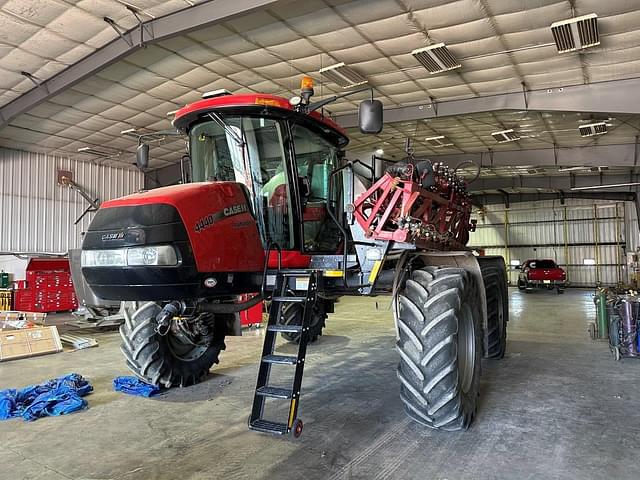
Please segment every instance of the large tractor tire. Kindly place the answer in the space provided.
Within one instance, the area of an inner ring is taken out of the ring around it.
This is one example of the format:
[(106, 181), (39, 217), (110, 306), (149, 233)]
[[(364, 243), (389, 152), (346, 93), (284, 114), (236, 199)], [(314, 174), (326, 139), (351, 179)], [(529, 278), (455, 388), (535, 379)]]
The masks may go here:
[(487, 328), (484, 334), (485, 335), (484, 344), (486, 348), (485, 355), (488, 358), (500, 359), (504, 357), (506, 349), (506, 345), (508, 314), (508, 290), (506, 277), (506, 273), (502, 259), (498, 262), (494, 261), (490, 258), (477, 257), (481, 270), (485, 290), (487, 310)]
[[(319, 300), (314, 307), (309, 328), (309, 341), (314, 342), (322, 335), (322, 331), (325, 326), (327, 315), (323, 303)], [(286, 325), (302, 325), (304, 307), (298, 303), (289, 303), (283, 305), (281, 318), (279, 320), (279, 324)], [(283, 332), (281, 336), (291, 343), (300, 343), (301, 333), (297, 333)]]
[(163, 335), (158, 332), (156, 318), (162, 307), (153, 302), (140, 303), (128, 301), (124, 309), (125, 322), (120, 326), (120, 334), (122, 339), (121, 350), (125, 357), (127, 366), (137, 377), (150, 384), (168, 388), (172, 386), (187, 386), (197, 383), (207, 374), (214, 363), (218, 363), (219, 352), (225, 349), (224, 338), (224, 331), (219, 328), (217, 323), (213, 323), (206, 333), (200, 335), (195, 339), (172, 329)]
[(408, 415), (417, 422), (432, 428), (453, 431), (468, 428), (474, 417), (477, 406), (482, 349), (482, 339), (481, 310), (477, 307), (478, 288), (472, 276), (462, 268), (449, 268), (424, 267), (413, 271), (398, 296), (397, 303), (397, 320), (399, 335), (397, 346), (401, 359), (398, 370), (398, 377), (401, 383), (401, 397)]

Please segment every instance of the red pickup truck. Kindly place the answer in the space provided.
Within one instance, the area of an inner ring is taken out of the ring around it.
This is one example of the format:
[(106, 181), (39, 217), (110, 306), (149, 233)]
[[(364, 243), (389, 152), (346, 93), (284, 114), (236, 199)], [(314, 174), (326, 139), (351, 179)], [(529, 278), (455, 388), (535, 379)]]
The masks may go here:
[(558, 266), (553, 260), (547, 259), (531, 259), (526, 261), (518, 268), (522, 270), (519, 276), (517, 285), (520, 290), (524, 290), (528, 292), (535, 288), (546, 288), (550, 290), (556, 288), (558, 294), (563, 293), (566, 286), (566, 274), (564, 270)]

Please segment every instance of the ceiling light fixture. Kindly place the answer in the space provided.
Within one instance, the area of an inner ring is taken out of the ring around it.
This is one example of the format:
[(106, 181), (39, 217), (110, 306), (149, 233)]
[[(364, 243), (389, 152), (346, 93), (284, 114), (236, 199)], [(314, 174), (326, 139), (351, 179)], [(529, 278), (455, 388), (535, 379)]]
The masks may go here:
[(598, 122), (580, 125), (578, 127), (579, 132), (582, 137), (587, 137), (606, 134), (608, 130), (607, 122), (602, 121)]
[(231, 93), (226, 89), (216, 89), (218, 90), (209, 91), (202, 94), (201, 98), (204, 99), (215, 98), (217, 97), (231, 95)]
[(435, 74), (456, 69), (461, 67), (461, 65), (443, 42), (430, 46), (413, 50), (411, 53), (427, 70), (431, 74)]
[(612, 184), (596, 185), (576, 187), (571, 188), (572, 191), (587, 190), (593, 190), (611, 188), (634, 186), (640, 185), (640, 182), (627, 182), (629, 183)]
[(499, 143), (504, 143), (509, 142), (516, 141), (520, 140), (520, 137), (513, 129), (503, 130), (504, 131), (492, 132), (491, 134), (495, 140)]
[(84, 146), (86, 147), (81, 147), (77, 149), (77, 153), (91, 155), (104, 158), (111, 158), (118, 157), (122, 154), (118, 151), (113, 152), (103, 151), (96, 148), (88, 146)]
[(564, 172), (583, 171), (598, 172), (610, 169), (609, 168), (608, 166), (573, 166), (571, 167), (560, 167), (557, 172)]
[(438, 148), (452, 146), (454, 144), (449, 141), (445, 139), (447, 138), (443, 135), (439, 135), (439, 136), (428, 137), (424, 139), (429, 145), (435, 148)]
[(368, 83), (368, 80), (353, 69), (342, 62), (340, 63), (320, 69), (319, 73), (335, 83), (343, 89), (350, 88)]
[(600, 43), (597, 19), (597, 15), (594, 13), (552, 23), (551, 28), (558, 53), (564, 53), (587, 48), (599, 45)]

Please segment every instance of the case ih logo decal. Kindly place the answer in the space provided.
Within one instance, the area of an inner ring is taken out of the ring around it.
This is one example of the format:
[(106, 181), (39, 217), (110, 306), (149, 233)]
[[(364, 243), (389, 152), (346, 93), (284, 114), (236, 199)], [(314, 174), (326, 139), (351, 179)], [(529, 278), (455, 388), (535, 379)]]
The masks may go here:
[(213, 225), (217, 221), (221, 219), (250, 211), (247, 204), (238, 204), (225, 208), (220, 212), (214, 214), (210, 214), (198, 220), (195, 225), (195, 231), (199, 232)]
[(113, 233), (103, 234), (101, 238), (103, 242), (108, 241), (122, 240), (125, 236), (125, 232), (116, 232), (118, 233)]

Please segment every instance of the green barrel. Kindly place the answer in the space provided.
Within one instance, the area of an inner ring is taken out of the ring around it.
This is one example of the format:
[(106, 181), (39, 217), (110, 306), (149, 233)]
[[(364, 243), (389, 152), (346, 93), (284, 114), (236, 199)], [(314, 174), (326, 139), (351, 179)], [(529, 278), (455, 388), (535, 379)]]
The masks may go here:
[(608, 322), (607, 299), (606, 291), (603, 289), (598, 289), (596, 293), (595, 304), (596, 302), (596, 314), (597, 320), (598, 338), (608, 338)]

